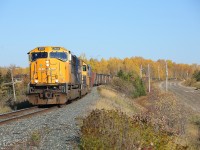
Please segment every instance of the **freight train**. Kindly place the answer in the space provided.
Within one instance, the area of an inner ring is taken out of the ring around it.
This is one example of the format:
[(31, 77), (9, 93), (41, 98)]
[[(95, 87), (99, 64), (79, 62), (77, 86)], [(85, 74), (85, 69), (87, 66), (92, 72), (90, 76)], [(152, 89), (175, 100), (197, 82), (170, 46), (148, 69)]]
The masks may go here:
[(30, 72), (30, 82), (28, 86), (28, 90), (27, 95), (30, 103), (34, 105), (55, 105), (53, 104), (59, 105), (64, 104), (68, 101), (73, 99), (80, 98), (90, 92), (94, 85), (99, 85), (109, 83), (111, 79), (111, 75), (99, 74), (92, 72), (91, 66), (71, 53), (71, 51), (66, 49), (62, 47), (56, 47), (48, 46), (46, 47), (38, 47), (32, 50), (28, 54), (29, 58)]

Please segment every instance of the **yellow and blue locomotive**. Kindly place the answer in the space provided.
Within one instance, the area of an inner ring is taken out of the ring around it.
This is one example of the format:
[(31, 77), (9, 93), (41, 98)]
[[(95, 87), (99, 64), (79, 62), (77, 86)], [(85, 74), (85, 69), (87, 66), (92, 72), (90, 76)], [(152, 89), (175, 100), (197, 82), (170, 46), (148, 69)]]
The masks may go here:
[(90, 91), (92, 86), (91, 83), (91, 70), (90, 66), (83, 61), (78, 58), (74, 55), (72, 55), (70, 51), (62, 47), (52, 47), (48, 46), (46, 47), (38, 47), (32, 50), (28, 53), (29, 57), (30, 71), (30, 83), (28, 86), (28, 92), (27, 94), (30, 102), (34, 105), (62, 104), (65, 104), (69, 100), (74, 99), (86, 94)]

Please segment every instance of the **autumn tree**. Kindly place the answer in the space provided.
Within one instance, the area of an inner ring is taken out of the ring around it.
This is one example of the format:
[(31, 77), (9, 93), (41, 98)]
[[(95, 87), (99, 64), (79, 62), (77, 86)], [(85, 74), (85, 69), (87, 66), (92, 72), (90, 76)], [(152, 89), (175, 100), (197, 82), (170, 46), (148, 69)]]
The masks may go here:
[[(196, 70), (200, 69), (200, 66), (196, 64), (189, 65), (187, 64), (178, 64), (174, 62), (171, 60), (166, 60), (160, 59), (156, 61), (154, 61), (150, 59), (145, 59), (141, 57), (133, 57), (121, 59), (114, 57), (108, 59), (107, 60), (103, 58), (99, 61), (99, 60), (92, 58), (86, 61), (91, 65), (93, 71), (99, 73), (110, 74), (115, 76), (121, 70), (125, 72), (134, 72), (139, 75), (140, 75), (141, 71), (141, 65), (142, 67), (142, 74), (143, 78), (148, 77), (148, 64), (150, 65), (150, 69), (151, 77), (154, 79), (159, 79), (164, 80), (166, 76), (166, 63), (167, 61), (168, 68), (168, 72), (169, 78), (173, 78), (182, 79), (191, 78), (195, 70)], [(85, 55), (80, 56), (84, 59), (86, 59)]]

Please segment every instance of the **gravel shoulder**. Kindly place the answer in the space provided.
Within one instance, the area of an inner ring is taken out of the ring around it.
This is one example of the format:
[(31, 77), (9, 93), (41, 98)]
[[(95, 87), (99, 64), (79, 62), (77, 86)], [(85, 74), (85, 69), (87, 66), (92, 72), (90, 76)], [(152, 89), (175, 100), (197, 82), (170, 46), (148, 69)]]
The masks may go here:
[[(35, 131), (40, 131), (41, 134), (43, 134), (40, 141), (41, 141), (38, 146), (33, 148), (36, 149), (49, 150), (78, 149), (79, 137), (80, 132), (79, 119), (84, 117), (90, 113), (94, 104), (99, 100), (99, 95), (95, 86), (91, 92), (91, 93), (83, 97), (82, 99), (74, 101), (66, 106), (62, 108), (58, 108), (57, 110), (50, 112), (46, 114), (15, 122), (8, 125), (0, 126), (0, 149), (7, 149), (10, 147), (17, 149), (17, 147), (16, 143), (25, 143), (27, 144), (23, 144), (23, 149), (34, 149), (29, 146), (26, 142)], [(14, 148), (13, 145), (16, 145)]]

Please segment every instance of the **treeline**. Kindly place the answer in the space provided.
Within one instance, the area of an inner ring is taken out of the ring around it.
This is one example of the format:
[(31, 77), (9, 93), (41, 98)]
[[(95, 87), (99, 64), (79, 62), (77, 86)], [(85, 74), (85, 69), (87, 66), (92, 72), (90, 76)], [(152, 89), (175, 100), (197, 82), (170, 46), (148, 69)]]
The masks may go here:
[(86, 59), (85, 55), (81, 55), (80, 57), (90, 64), (94, 72), (116, 75), (121, 69), (125, 72), (134, 72), (140, 75), (142, 69), (142, 76), (147, 78), (148, 74), (148, 64), (150, 65), (150, 69), (151, 75), (152, 78), (156, 78), (165, 79), (166, 73), (166, 63), (167, 61), (168, 68), (168, 72), (169, 78), (173, 78), (182, 79), (190, 78), (192, 77), (195, 70), (200, 70), (200, 65), (194, 64), (191, 65), (187, 64), (178, 64), (170, 60), (164, 61), (166, 60), (159, 59), (161, 60), (154, 61), (149, 59), (145, 59), (141, 57), (133, 57), (121, 59), (117, 58), (111, 58), (107, 60), (103, 58), (100, 61), (96, 59), (90, 58), (92, 59)]
[(0, 72), (2, 76), (3, 74), (3, 76), (11, 72), (11, 69), (12, 71), (14, 75), (14, 76), (22, 74), (29, 74), (29, 67), (24, 68), (22, 67), (16, 67), (15, 65), (11, 65), (8, 67), (1, 67), (0, 65)]
[[(148, 74), (148, 64), (150, 65), (150, 69), (151, 75), (152, 78), (156, 78), (165, 79), (166, 73), (166, 63), (167, 61), (168, 68), (168, 72), (169, 78), (176, 78), (181, 79), (192, 78), (194, 73), (196, 72), (197, 73), (200, 69), (200, 65), (196, 64), (188, 65), (190, 64), (178, 64), (172, 61), (173, 60), (168, 60), (166, 61), (162, 59), (155, 61), (154, 61), (150, 59), (145, 59), (141, 57), (133, 57), (121, 59), (115, 57), (107, 59), (102, 58), (101, 60), (93, 59), (95, 58), (87, 59), (85, 55), (86, 54), (81, 54), (80, 58), (87, 62), (87, 63), (91, 65), (93, 71), (99, 73), (115, 75), (121, 70), (128, 73), (129, 72), (133, 72), (139, 75), (141, 75), (141, 68), (142, 70), (142, 76), (147, 78)], [(13, 74), (15, 75), (24, 74), (29, 74), (29, 67), (25, 68), (17, 68), (13, 65), (9, 67), (14, 69), (13, 70)], [(6, 75), (9, 71), (8, 67), (0, 67), (0, 70), (1, 74)]]

